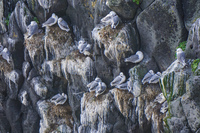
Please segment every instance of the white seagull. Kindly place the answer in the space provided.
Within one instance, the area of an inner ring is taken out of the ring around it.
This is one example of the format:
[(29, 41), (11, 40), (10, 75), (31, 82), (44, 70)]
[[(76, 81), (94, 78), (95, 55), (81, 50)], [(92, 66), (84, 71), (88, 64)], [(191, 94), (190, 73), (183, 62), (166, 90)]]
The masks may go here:
[(70, 29), (66, 21), (62, 20), (64, 19), (60, 17), (58, 20), (58, 26), (63, 30), (69, 32), (70, 30)]
[(154, 74), (155, 74), (153, 70), (149, 70), (149, 71), (144, 77), (142, 80), (143, 85), (144, 84), (148, 82), (149, 82), (149, 81)]
[(116, 28), (117, 26), (121, 21), (121, 20), (117, 14), (113, 11), (110, 12), (110, 13), (103, 18), (101, 20), (102, 23), (107, 25), (111, 25), (111, 28)]
[(127, 87), (128, 87), (128, 83), (127, 82), (114, 86), (117, 88), (121, 90), (128, 90)]
[(38, 29), (38, 25), (37, 22), (33, 21), (31, 21), (30, 26), (29, 24), (27, 28), (28, 34), (28, 38), (33, 36), (33, 35), (38, 33), (42, 31)]
[(98, 82), (98, 85), (95, 92), (96, 92), (95, 97), (96, 97), (104, 93), (107, 87), (105, 83), (103, 82)]
[(186, 65), (185, 60), (185, 55), (184, 51), (180, 48), (179, 47), (176, 51), (177, 56), (177, 60), (181, 63), (182, 63), (183, 67), (184, 66)]
[(125, 60), (123, 61), (128, 62), (137, 63), (141, 61), (142, 61), (142, 60), (144, 56), (142, 52), (141, 51), (137, 51), (135, 55), (129, 56), (131, 57), (125, 58)]
[(157, 73), (153, 75), (149, 81), (149, 83), (158, 83), (160, 78), (162, 74), (159, 72), (157, 72)]
[(95, 80), (88, 84), (87, 87), (89, 88), (89, 92), (97, 91), (96, 90), (96, 89), (98, 85), (99, 82), (101, 82), (101, 79), (98, 77), (96, 77)]
[(124, 76), (123, 72), (119, 72), (121, 73), (109, 84), (112, 86), (114, 86), (122, 84), (126, 79), (125, 74)]
[(61, 105), (65, 103), (67, 100), (67, 95), (63, 93), (61, 94), (63, 95), (59, 94), (58, 94), (54, 96), (50, 99), (50, 101), (57, 105)]
[(57, 14), (56, 16), (54, 12), (51, 17), (45, 22), (41, 25), (43, 26), (41, 27), (52, 26), (57, 23), (58, 19), (58, 18)]

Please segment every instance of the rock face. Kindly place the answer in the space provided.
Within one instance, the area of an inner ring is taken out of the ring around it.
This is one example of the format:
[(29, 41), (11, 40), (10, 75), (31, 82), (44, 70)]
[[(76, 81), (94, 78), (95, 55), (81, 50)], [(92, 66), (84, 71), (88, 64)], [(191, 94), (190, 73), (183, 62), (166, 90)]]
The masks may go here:
[(186, 39), (186, 33), (182, 19), (182, 17), (181, 4), (179, 0), (175, 0), (165, 1), (156, 0), (137, 17), (137, 25), (140, 35), (141, 42), (142, 48), (148, 54), (155, 59), (159, 67), (162, 71), (166, 69), (172, 62), (174, 59), (174, 52), (179, 43), (185, 39)]
[[(200, 5), (200, 1), (196, 0), (186, 1), (188, 0), (184, 0), (182, 1), (183, 5), (184, 19), (186, 29), (187, 27), (188, 32), (194, 22), (200, 17), (199, 13), (200, 11), (200, 7), (199, 9)], [(189, 8), (192, 7), (194, 8)], [(192, 10), (189, 10), (190, 9)]]
[[(37, 0), (0, 0), (0, 132), (5, 133), (110, 133), (161, 133), (165, 132), (182, 133), (200, 132), (200, 102), (199, 98), (200, 78), (198, 73), (200, 68), (198, 63), (196, 72), (192, 73), (191, 60), (199, 58), (199, 29), (200, 19), (198, 18), (199, 10), (199, 1), (192, 0), (188, 1), (184, 0), (142, 0), (144, 1), (121, 0), (43, 0), (44, 3), (50, 5), (48, 9)], [(57, 22), (52, 26), (42, 27), (42, 25), (52, 14), (54, 13), (66, 21), (71, 30), (67, 32), (58, 27), (64, 23)], [(175, 53), (177, 46), (182, 48), (186, 55), (186, 64), (184, 67), (175, 57)], [(40, 32), (31, 36), (28, 35), (27, 28), (31, 21), (36, 21)], [(142, 78), (151, 70), (161, 75), (152, 74), (155, 79), (159, 82), (147, 82), (143, 85)], [(127, 79), (122, 84), (112, 87), (110, 83), (120, 74), (118, 73), (123, 73)], [(143, 52), (143, 59), (138, 63), (125, 62), (125, 59), (131, 56), (135, 61), (138, 57), (136, 53), (139, 51)], [(87, 85), (99, 77), (103, 83), (98, 83), (93, 92), (89, 92)], [(115, 12), (119, 16), (110, 18), (106, 15)], [(183, 45), (178, 46), (180, 42), (187, 40), (186, 49)], [(4, 48), (8, 51), (9, 59), (5, 56), (5, 51), (1, 52)], [(81, 47), (81, 41), (89, 47)], [(112, 23), (106, 23), (107, 19), (112, 19)], [(106, 89), (102, 91), (104, 85)], [(186, 32), (190, 28), (189, 33)], [(83, 49), (88, 52), (81, 51)]]

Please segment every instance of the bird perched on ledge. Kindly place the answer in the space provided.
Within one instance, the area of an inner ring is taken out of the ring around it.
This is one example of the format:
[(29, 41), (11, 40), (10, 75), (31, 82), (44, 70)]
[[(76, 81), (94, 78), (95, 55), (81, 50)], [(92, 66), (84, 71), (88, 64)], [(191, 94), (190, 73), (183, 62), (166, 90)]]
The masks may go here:
[(177, 56), (177, 60), (184, 66), (186, 65), (185, 60), (185, 55), (184, 51), (180, 48), (179, 47), (176, 51)]
[(141, 61), (142, 61), (142, 60), (144, 56), (142, 52), (141, 51), (137, 51), (135, 55), (129, 56), (131, 57), (125, 58), (125, 60), (123, 61), (128, 62), (137, 63)]
[(57, 23), (58, 19), (58, 17), (54, 12), (52, 15), (47, 21), (42, 24), (42, 27), (51, 26), (52, 26)]

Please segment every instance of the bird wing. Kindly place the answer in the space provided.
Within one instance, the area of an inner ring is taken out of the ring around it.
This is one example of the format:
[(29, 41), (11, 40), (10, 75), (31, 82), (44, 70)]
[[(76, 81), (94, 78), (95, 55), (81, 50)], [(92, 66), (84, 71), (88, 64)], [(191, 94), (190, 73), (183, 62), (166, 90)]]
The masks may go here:
[(65, 29), (69, 29), (69, 27), (66, 21), (63, 20), (58, 24)]
[(180, 61), (183, 63), (185, 63), (185, 53), (183, 52), (181, 53), (180, 54)]
[(29, 34), (29, 36), (31, 36), (37, 33), (38, 33), (38, 25), (31, 25), (33, 26), (29, 26), (28, 32)]
[(133, 55), (127, 58), (125, 58), (125, 62), (130, 62), (135, 63), (139, 58), (139, 56), (137, 55)]
[(102, 17), (101, 22), (106, 22), (104, 23), (110, 22), (113, 16), (110, 14), (106, 15), (103, 19)]
[(44, 22), (42, 27), (46, 26), (50, 26), (54, 24), (55, 22), (55, 18), (51, 17), (45, 22)]
[(154, 75), (153, 75), (149, 81), (149, 83), (158, 83), (160, 78), (160, 76), (156, 74)]
[(144, 77), (142, 80), (142, 83), (145, 84), (146, 82), (150, 82), (149, 81), (152, 77), (153, 76), (149, 71)]
[(121, 79), (122, 80), (120, 76), (118, 76), (111, 82), (111, 86), (114, 86), (120, 83)]
[(116, 88), (117, 88), (121, 90), (127, 90), (128, 85), (127, 82), (116, 86)]

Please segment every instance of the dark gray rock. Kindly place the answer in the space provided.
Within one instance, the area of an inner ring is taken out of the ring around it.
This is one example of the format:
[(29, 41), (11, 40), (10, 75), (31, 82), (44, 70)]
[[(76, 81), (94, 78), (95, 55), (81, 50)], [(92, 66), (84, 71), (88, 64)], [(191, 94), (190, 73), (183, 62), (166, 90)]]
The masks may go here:
[(70, 18), (72, 24), (75, 25), (74, 29), (74, 33), (78, 41), (81, 38), (79, 37), (88, 38), (89, 43), (91, 43), (93, 39), (92, 40), (92, 36), (91, 32), (95, 25), (99, 23), (101, 18), (102, 18), (107, 15), (110, 11), (110, 10), (106, 5), (106, 0), (98, 0), (94, 1), (92, 0), (88, 0), (87, 2), (79, 0), (74, 1), (72, 0), (67, 0), (69, 4), (69, 5), (66, 12), (67, 14)]
[(137, 17), (137, 26), (139, 31), (141, 42), (142, 50), (144, 50), (149, 56), (154, 58), (157, 63), (159, 67), (162, 71), (166, 69), (172, 62), (175, 58), (174, 55), (176, 48), (180, 42), (181, 42), (186, 39), (186, 32), (182, 18), (182, 12), (180, 0), (161, 1), (157, 0), (156, 0)]
[(39, 124), (40, 118), (37, 112), (31, 107), (29, 109), (28, 107), (27, 113), (26, 111), (23, 115), (22, 123), (23, 133), (39, 133)]
[(17, 69), (21, 70), (23, 61), (23, 56), (24, 58), (23, 51), (24, 46), (23, 44), (24, 38), (23, 40), (23, 35), (19, 27), (18, 26), (17, 22), (15, 18), (14, 12), (13, 12), (10, 17), (8, 29), (8, 34), (9, 32), (7, 43), (8, 41), (8, 46), (6, 46), (12, 54), (13, 64), (15, 69)]
[(191, 1), (186, 0), (182, 0), (183, 7), (184, 17), (185, 27), (187, 28), (188, 32), (189, 30), (192, 25), (196, 20), (197, 19), (200, 17), (200, 1), (198, 0), (189, 0)]
[(200, 101), (195, 98), (196, 97), (191, 97), (189, 93), (187, 93), (183, 95), (181, 101), (183, 108), (184, 113), (187, 120), (188, 124), (190, 128), (193, 132), (197, 131), (200, 127), (200, 109), (199, 104), (200, 106)]
[(33, 79), (35, 77), (39, 76), (38, 71), (37, 72), (35, 68), (32, 68), (29, 73), (27, 79), (27, 81), (29, 81)]
[(133, 19), (136, 13), (138, 6), (136, 3), (132, 2), (126, 2), (126, 0), (107, 0), (106, 3), (106, 4), (110, 9), (114, 11), (120, 16), (126, 19)]
[(22, 33), (23, 34), (27, 32), (27, 27), (30, 23), (32, 19), (33, 21), (33, 16), (30, 12), (29, 10), (23, 2), (19, 1), (16, 3), (16, 4), (14, 12), (16, 21), (18, 26), (20, 29), (20, 30)]
[(22, 125), (21, 110), (21, 103), (19, 101), (15, 100), (13, 100), (9, 98), (6, 103), (6, 109), (5, 107), (6, 116), (10, 124), (11, 128), (11, 133), (20, 133), (24, 132), (22, 130)]
[(31, 62), (31, 61), (28, 50), (26, 49), (28, 48), (24, 48), (24, 60), (27, 62)]
[(185, 53), (187, 58), (196, 59), (196, 58), (200, 58), (200, 47), (199, 49), (200, 41), (200, 36), (199, 32), (200, 28), (200, 18), (196, 20), (194, 24), (192, 24), (191, 29), (190, 27), (188, 38), (187, 40)]
[(142, 2), (140, 6), (143, 10), (152, 4), (155, 0), (142, 0)]
[(7, 30), (6, 25), (2, 22), (0, 22), (0, 34), (4, 34)]
[(21, 71), (17, 70), (14, 70), (12, 71), (8, 74), (6, 76), (6, 81), (8, 88), (7, 93), (8, 91), (9, 97), (9, 98), (14, 99), (16, 99), (19, 91), (20, 90), (23, 83), (23, 76)]

